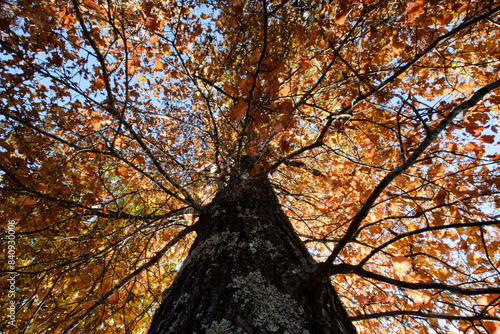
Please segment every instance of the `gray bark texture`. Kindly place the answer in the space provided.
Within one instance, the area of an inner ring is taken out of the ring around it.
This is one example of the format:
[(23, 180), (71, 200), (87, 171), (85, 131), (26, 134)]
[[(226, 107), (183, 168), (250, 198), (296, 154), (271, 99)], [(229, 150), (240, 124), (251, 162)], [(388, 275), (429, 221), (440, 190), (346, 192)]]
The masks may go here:
[(155, 314), (148, 333), (153, 334), (278, 333), (301, 334), (352, 334), (356, 332), (330, 281), (316, 280), (312, 274), (317, 264), (294, 231), (290, 222), (282, 210), (271, 184), (266, 177), (237, 182), (233, 182), (218, 193), (204, 211), (197, 224), (197, 237), (181, 269), (166, 293)]

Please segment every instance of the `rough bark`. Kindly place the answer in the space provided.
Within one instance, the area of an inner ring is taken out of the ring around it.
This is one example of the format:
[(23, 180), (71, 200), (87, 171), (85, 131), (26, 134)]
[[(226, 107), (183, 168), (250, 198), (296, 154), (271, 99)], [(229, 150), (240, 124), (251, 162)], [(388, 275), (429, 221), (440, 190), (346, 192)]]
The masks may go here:
[(148, 334), (237, 333), (309, 333), (350, 334), (356, 332), (330, 282), (314, 280), (307, 274), (313, 271), (316, 263), (294, 231), (288, 219), (281, 209), (271, 185), (267, 179), (261, 178), (234, 183), (218, 193), (212, 202), (207, 207), (197, 224), (197, 237), (179, 273), (168, 290), (153, 318)]

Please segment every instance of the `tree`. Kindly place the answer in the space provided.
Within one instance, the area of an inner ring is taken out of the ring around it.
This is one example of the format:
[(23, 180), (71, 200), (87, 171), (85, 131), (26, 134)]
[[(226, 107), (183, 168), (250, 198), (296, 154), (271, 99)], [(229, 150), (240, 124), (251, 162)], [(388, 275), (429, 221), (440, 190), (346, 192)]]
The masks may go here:
[(500, 333), (500, 174), (497, 129), (499, 114), (500, 3), (493, 1), (403, 0), (357, 1), (155, 0), (149, 1), (7, 0), (0, 2), (0, 177), (1, 210), (6, 213), (1, 237), (4, 257), (0, 273), (2, 300), (15, 301), (15, 313), (3, 307), (0, 329), (22, 333), (169, 333), (374, 333)]

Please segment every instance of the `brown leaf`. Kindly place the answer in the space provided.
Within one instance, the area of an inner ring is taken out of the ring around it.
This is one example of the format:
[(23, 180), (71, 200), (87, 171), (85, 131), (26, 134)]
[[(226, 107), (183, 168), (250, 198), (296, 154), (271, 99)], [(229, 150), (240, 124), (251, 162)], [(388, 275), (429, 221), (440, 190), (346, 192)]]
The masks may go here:
[(480, 142), (490, 144), (494, 143), (495, 137), (494, 135), (484, 135), (479, 138), (479, 140)]
[(415, 0), (417, 1), (410, 2), (405, 12), (404, 12), (409, 18), (411, 22), (414, 22), (416, 18), (418, 18), (424, 11), (425, 0)]

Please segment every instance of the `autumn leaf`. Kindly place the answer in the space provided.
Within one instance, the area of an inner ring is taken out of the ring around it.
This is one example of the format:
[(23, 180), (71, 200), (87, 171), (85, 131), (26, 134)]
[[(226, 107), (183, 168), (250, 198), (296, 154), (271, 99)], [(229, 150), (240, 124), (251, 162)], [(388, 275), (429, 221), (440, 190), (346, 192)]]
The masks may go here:
[(462, 92), (467, 95), (471, 94), (474, 90), (474, 82), (472, 81), (468, 81), (470, 82), (465, 82), (461, 84), (458, 86), (458, 90)]
[(52, 56), (52, 62), (55, 66), (60, 67), (62, 66), (63, 62), (63, 60), (58, 53), (54, 53)]
[(18, 198), (17, 201), (19, 204), (26, 205), (34, 205), (38, 203), (38, 201), (36, 199), (27, 197), (21, 197), (23, 198)]
[(408, 289), (404, 292), (412, 299), (416, 306), (423, 307), (429, 304), (429, 303), (432, 299), (432, 293), (429, 291), (424, 291), (408, 290)]
[(109, 296), (109, 299), (105, 302), (108, 304), (114, 304), (118, 302), (120, 298), (118, 293), (113, 294), (110, 298)]
[(397, 279), (402, 279), (404, 274), (411, 269), (412, 262), (410, 260), (403, 256), (395, 256), (397, 257), (392, 257), (393, 269), (394, 274)]
[(442, 204), (448, 192), (444, 189), (441, 189), (436, 195), (433, 200), (434, 204), (434, 205), (438, 205)]
[(484, 307), (484, 312), (492, 316), (493, 316), (497, 313), (500, 308), (500, 306), (499, 305), (494, 303), (500, 296), (500, 295), (496, 295), (494, 294), (492, 295), (485, 295), (478, 298), (477, 304), (483, 307)]
[[(233, 0), (227, 1), (70, 1), (0, 1), (0, 211), (6, 222), (2, 227), (4, 266), (0, 279), (3, 300), (15, 299), (17, 332), (60, 333), (140, 332), (152, 328), (149, 334), (163, 334), (157, 323), (175, 333), (198, 333), (247, 327), (256, 332), (276, 332), (417, 333), (478, 330), (497, 334), (500, 231), (500, 155), (495, 145), (500, 112), (500, 84), (497, 68), (500, 6), (494, 2), (484, 5), (464, 1), (416, 0), (385, 2), (339, 0), (334, 2)], [(329, 292), (326, 300), (296, 286), (297, 282)], [(15, 297), (9, 298), (9, 272), (17, 272)], [(260, 310), (280, 309), (280, 321)], [(244, 326), (234, 319), (258, 319)], [(229, 310), (233, 316), (221, 320), (221, 314)], [(233, 293), (219, 294), (229, 286)], [(7, 307), (0, 314), (8, 320)]]
[(164, 65), (162, 61), (160, 60), (155, 60), (154, 65), (152, 69), (154, 70), (152, 71), (157, 71), (162, 70), (164, 69)]
[(424, 11), (425, 0), (415, 0), (417, 1), (410, 2), (408, 5), (404, 14), (408, 15), (408, 18), (410, 22), (415, 22), (415, 21)]
[(139, 83), (143, 83), (147, 82), (147, 78), (145, 76), (139, 75), (138, 77), (137, 75), (137, 80)]
[(483, 325), (488, 332), (490, 334), (500, 334), (500, 324), (497, 322), (489, 321), (485, 321), (483, 324)]
[(444, 175), (444, 166), (442, 165), (438, 165), (433, 167), (429, 170), (428, 174), (431, 179), (435, 179), (442, 178)]
[(335, 16), (335, 22), (340, 25), (344, 25), (345, 23), (345, 18), (348, 12), (349, 0), (339, 0), (338, 5), (337, 12)]
[(100, 9), (100, 7), (91, 0), (85, 0), (84, 5), (88, 7), (89, 8), (90, 8), (95, 11), (99, 11)]
[(248, 108), (248, 106), (247, 102), (241, 99), (238, 102), (231, 107), (230, 118), (232, 120), (237, 122), (241, 121), (241, 120), (246, 113)]
[(119, 174), (119, 175), (127, 177), (129, 174), (129, 169), (125, 167), (117, 167), (116, 170), (117, 174)]
[(484, 135), (477, 139), (480, 141), (480, 142), (488, 144), (493, 144), (495, 139), (495, 136), (493, 135)]

